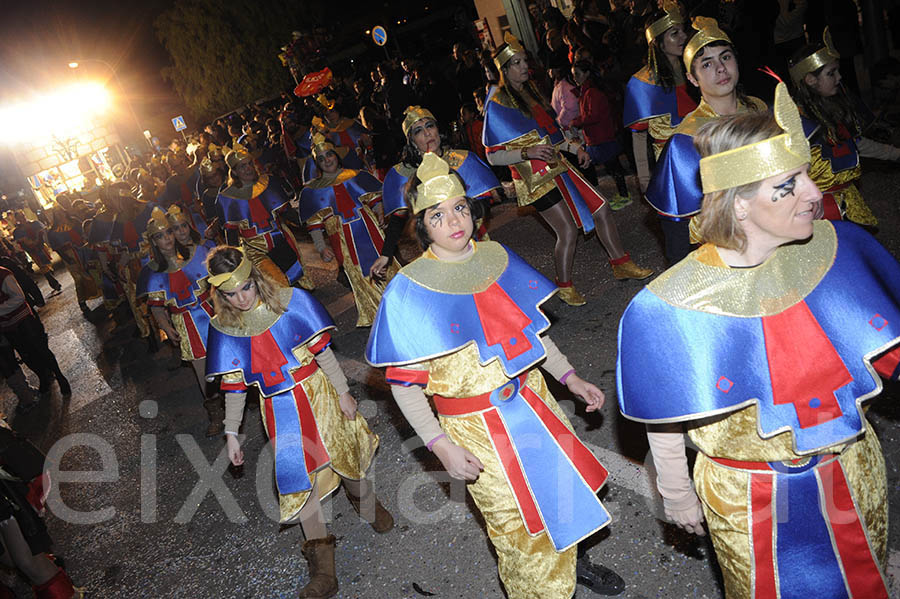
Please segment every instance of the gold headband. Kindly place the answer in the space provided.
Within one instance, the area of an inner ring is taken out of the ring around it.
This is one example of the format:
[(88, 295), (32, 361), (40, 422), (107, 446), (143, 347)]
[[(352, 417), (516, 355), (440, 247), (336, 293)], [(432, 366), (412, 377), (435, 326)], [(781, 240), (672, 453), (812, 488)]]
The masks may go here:
[(824, 47), (805, 58), (789, 69), (789, 73), (792, 80), (796, 83), (800, 83), (806, 75), (832, 62), (839, 60), (840, 56), (833, 44), (829, 29), (826, 27), (823, 33), (823, 39)]
[(152, 209), (146, 228), (146, 235), (148, 240), (154, 235), (163, 231), (167, 230), (170, 226), (165, 213), (160, 207), (156, 206)]
[(507, 31), (504, 36), (504, 43), (493, 57), (494, 62), (497, 68), (501, 69), (503, 65), (507, 63), (515, 54), (522, 53), (526, 51), (524, 47), (517, 38)]
[(416, 122), (424, 118), (428, 118), (437, 121), (431, 111), (420, 106), (409, 106), (404, 112), (404, 118), (401, 126), (404, 136), (408, 137), (409, 131)]
[(188, 215), (180, 206), (174, 204), (169, 207), (165, 214), (168, 221), (172, 226), (181, 222), (186, 222), (191, 224), (191, 220)]
[(225, 156), (225, 162), (229, 168), (233, 169), (242, 161), (246, 159), (252, 159), (251, 155), (244, 146), (236, 142), (235, 142), (231, 151), (228, 152)]
[(654, 39), (672, 27), (685, 22), (681, 9), (678, 3), (672, 0), (666, 0), (663, 4), (662, 10), (667, 14), (649, 25), (645, 30), (645, 34), (648, 44), (652, 43)]
[(421, 163), (417, 170), (417, 176), (421, 182), (417, 187), (416, 199), (412, 207), (414, 214), (418, 214), (428, 208), (438, 204), (443, 201), (451, 198), (466, 197), (465, 187), (458, 175), (450, 173), (450, 165), (431, 151), (424, 155)]
[(698, 16), (693, 19), (691, 27), (697, 31), (685, 46), (683, 54), (683, 61), (688, 72), (690, 72), (692, 62), (697, 52), (710, 43), (717, 41), (724, 41), (733, 44), (728, 35), (720, 29), (716, 20), (708, 17), (702, 17)]
[(210, 285), (217, 288), (222, 291), (233, 291), (245, 282), (249, 278), (252, 268), (252, 263), (247, 257), (241, 249), (242, 259), (238, 266), (232, 271), (215, 275), (210, 274), (208, 281)]
[(311, 152), (315, 160), (318, 159), (329, 151), (335, 151), (336, 149), (334, 143), (319, 132), (317, 132), (312, 135), (311, 142)]
[(798, 109), (789, 94), (786, 84), (779, 82), (775, 93), (774, 114), (776, 122), (785, 133), (758, 142), (702, 158), (699, 163), (703, 194), (707, 194), (737, 187), (762, 180), (802, 166), (810, 161), (810, 147), (804, 133)]

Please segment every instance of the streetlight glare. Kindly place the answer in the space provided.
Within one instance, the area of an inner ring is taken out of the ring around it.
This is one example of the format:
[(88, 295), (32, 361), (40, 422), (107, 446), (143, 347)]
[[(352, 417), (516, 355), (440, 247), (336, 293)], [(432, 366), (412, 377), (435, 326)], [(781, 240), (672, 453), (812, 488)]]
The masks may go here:
[(26, 140), (39, 141), (54, 135), (68, 135), (76, 133), (90, 125), (93, 117), (108, 110), (111, 104), (110, 94), (103, 85), (96, 83), (79, 83), (45, 95), (5, 107), (0, 110), (0, 133), (4, 142), (9, 143)]
[(68, 63), (68, 67), (73, 69), (78, 68), (80, 62), (74, 61)]

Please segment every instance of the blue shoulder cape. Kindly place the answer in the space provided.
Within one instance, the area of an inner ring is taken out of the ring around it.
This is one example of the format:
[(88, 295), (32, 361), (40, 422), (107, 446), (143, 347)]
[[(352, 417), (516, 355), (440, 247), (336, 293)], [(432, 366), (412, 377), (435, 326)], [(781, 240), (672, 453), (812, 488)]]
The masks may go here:
[(557, 123), (552, 112), (547, 112), (548, 120), (544, 123), (539, 123), (535, 119), (525, 115), (517, 109), (505, 106), (498, 101), (498, 94), (503, 94), (503, 90), (498, 90), (486, 104), (483, 132), (483, 144), (488, 148), (502, 145), (532, 131), (536, 131), (541, 139), (548, 135), (552, 144), (556, 144), (564, 140), (564, 136)]
[(145, 266), (141, 269), (137, 284), (137, 295), (140, 296), (159, 291), (165, 292), (165, 304), (183, 308), (198, 302), (197, 293), (201, 290), (196, 283), (209, 275), (205, 264), (206, 258), (210, 251), (216, 247), (215, 243), (209, 240), (197, 246), (190, 261), (177, 271), (172, 273), (166, 272), (156, 272)]
[[(400, 271), (387, 286), (372, 327), (366, 349), (365, 359), (375, 367), (410, 364), (452, 353), (469, 344), (475, 344), (482, 364), (497, 359), (510, 379), (528, 369), (545, 356), (545, 350), (539, 336), (550, 324), (539, 306), (556, 292), (556, 286), (517, 255), (497, 242), (479, 242), (475, 254), (482, 253), (487, 269), (471, 263), (443, 263), (423, 256)], [(480, 288), (475, 293), (445, 292), (434, 290), (433, 281), (446, 271), (448, 266), (465, 270)], [(422, 266), (431, 274), (429, 288), (408, 275), (418, 276), (415, 270)], [(483, 280), (485, 269), (497, 274), (495, 279)]]
[(669, 115), (671, 126), (676, 127), (684, 118), (680, 113), (685, 111), (679, 110), (678, 95), (676, 89), (668, 92), (662, 87), (632, 76), (627, 83), (625, 97), (623, 115), (623, 122), (626, 127), (651, 118), (663, 115)]
[[(717, 309), (689, 308), (673, 304), (666, 286), (695, 262), (696, 251), (661, 277), (670, 277), (660, 286), (649, 285), (636, 295), (620, 320), (617, 377), (619, 405), (624, 416), (645, 422), (672, 422), (692, 420), (736, 411), (754, 402), (758, 408), (758, 433), (765, 439), (787, 430), (792, 432), (796, 453), (807, 454), (852, 439), (865, 430), (860, 403), (880, 392), (882, 385), (870, 362), (900, 342), (900, 264), (866, 232), (849, 222), (818, 221), (813, 238), (835, 239), (828, 248), (809, 268), (821, 268), (824, 274), (806, 295), (778, 313), (767, 315), (717, 313)], [(801, 243), (777, 249), (791, 260), (810, 260), (810, 248)], [(708, 282), (706, 290), (715, 304), (716, 275), (708, 269), (698, 271)], [(776, 266), (759, 285), (773, 286), (785, 280)], [(788, 298), (798, 290), (786, 287), (781, 295)]]
[(690, 216), (700, 211), (703, 197), (700, 179), (699, 166), (700, 157), (693, 144), (693, 136), (675, 132), (667, 143), (653, 173), (646, 192), (646, 198), (653, 208), (662, 215), (677, 218)]
[(289, 373), (301, 366), (293, 354), (292, 350), (306, 343), (314, 336), (335, 326), (325, 307), (309, 293), (300, 289), (293, 289), (287, 309), (268, 329), (255, 336), (232, 336), (219, 328), (214, 318), (208, 331), (206, 378), (231, 372), (241, 372), (246, 385), (256, 385), (264, 396), (268, 397), (290, 390), (297, 384)]
[(273, 213), (290, 201), (278, 178), (271, 176), (261, 176), (259, 181), (254, 185), (253, 196), (248, 200), (231, 197), (220, 191), (216, 200), (216, 209), (222, 224), (229, 223), (237, 223), (246, 220), (251, 228), (255, 227), (259, 234), (277, 230), (277, 225)]
[[(345, 179), (334, 185), (323, 187), (314, 187), (306, 186), (301, 191), (299, 211), (300, 220), (304, 222), (322, 209), (331, 208), (336, 216), (340, 216), (343, 222), (348, 222), (359, 218), (360, 197), (366, 194), (381, 193), (382, 183), (376, 178), (366, 171), (357, 171), (352, 177)], [(346, 190), (354, 204), (345, 206), (336, 198), (335, 185), (341, 185)], [(337, 180), (341, 180), (339, 175)]]
[[(500, 182), (489, 167), (473, 152), (466, 152), (466, 156), (462, 163), (454, 169), (463, 181), (469, 198), (479, 198), (493, 189), (500, 187)], [(385, 216), (401, 209), (407, 209), (403, 192), (406, 184), (410, 177), (402, 174), (398, 169), (400, 165), (396, 165), (389, 170), (385, 178), (383, 188), (383, 204)]]

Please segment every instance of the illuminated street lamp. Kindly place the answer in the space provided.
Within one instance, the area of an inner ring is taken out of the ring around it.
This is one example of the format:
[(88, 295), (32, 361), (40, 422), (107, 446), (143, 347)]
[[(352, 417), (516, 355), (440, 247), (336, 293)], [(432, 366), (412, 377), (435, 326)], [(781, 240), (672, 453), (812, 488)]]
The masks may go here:
[(72, 61), (68, 63), (68, 67), (72, 69), (77, 69), (81, 63), (93, 62), (101, 64), (107, 68), (112, 74), (120, 91), (122, 97), (125, 101), (133, 121), (133, 123), (139, 133), (143, 131), (142, 127), (119, 77), (117, 71), (113, 65), (102, 59), (89, 58), (78, 61)]

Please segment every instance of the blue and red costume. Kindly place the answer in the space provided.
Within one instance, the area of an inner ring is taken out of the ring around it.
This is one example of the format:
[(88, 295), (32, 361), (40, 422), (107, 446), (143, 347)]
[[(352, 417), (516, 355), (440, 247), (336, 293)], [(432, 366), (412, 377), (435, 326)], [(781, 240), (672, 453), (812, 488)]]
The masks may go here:
[[(703, 246), (636, 295), (622, 317), (619, 330), (618, 392), (621, 413), (632, 419), (653, 423), (684, 422), (701, 452), (694, 474), (715, 544), (729, 546), (720, 556), (727, 588), (755, 589), (753, 597), (887, 597), (880, 565), (885, 553), (884, 523), (884, 461), (872, 430), (865, 422), (863, 402), (882, 391), (881, 377), (900, 378), (900, 265), (880, 244), (853, 224), (818, 221), (811, 241), (779, 248), (765, 263), (751, 269), (732, 269), (722, 264), (713, 246)], [(747, 505), (731, 510), (733, 519), (746, 509), (748, 538), (736, 542), (735, 524), (722, 524), (723, 497), (743, 497)]]

